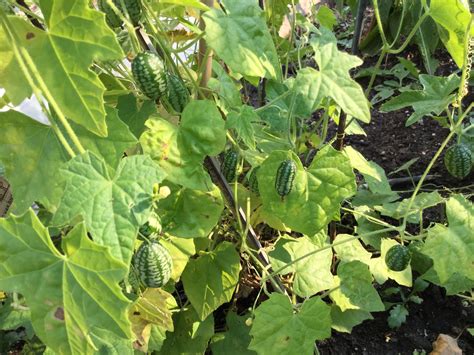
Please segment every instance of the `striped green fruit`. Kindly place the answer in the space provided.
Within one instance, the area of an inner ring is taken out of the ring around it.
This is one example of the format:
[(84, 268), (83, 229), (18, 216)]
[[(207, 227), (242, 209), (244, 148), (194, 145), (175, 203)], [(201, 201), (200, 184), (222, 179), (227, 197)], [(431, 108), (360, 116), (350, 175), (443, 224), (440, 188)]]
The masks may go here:
[(162, 96), (166, 91), (166, 74), (164, 70), (164, 65), (161, 59), (154, 53), (147, 51), (138, 54), (134, 59), (131, 66), (133, 76), (135, 79), (141, 91), (150, 99), (155, 100)]
[(289, 159), (282, 162), (278, 168), (276, 176), (275, 187), (278, 194), (282, 197), (288, 195), (291, 191), (293, 187), (294, 180), (296, 173), (296, 165), (294, 161)]
[(248, 178), (248, 184), (251, 191), (258, 195), (259, 194), (259, 190), (257, 177), (257, 173), (260, 168), (259, 166), (255, 168), (254, 168), (250, 174)]
[(401, 245), (395, 245), (390, 248), (387, 252), (385, 256), (385, 262), (387, 266), (390, 270), (399, 272), (405, 270), (408, 266), (410, 262), (411, 258), (411, 253), (408, 247)]
[(180, 78), (176, 75), (170, 73), (166, 76), (167, 86), (167, 93), (166, 97), (168, 102), (171, 106), (176, 112), (181, 113), (184, 109), (184, 107), (188, 104), (189, 100), (189, 94), (188, 90), (185, 85)]
[(451, 175), (457, 178), (461, 179), (465, 177), (470, 173), (472, 165), (472, 158), (470, 149), (464, 144), (457, 144), (450, 147), (446, 152), (444, 158), (444, 163), (446, 168)]
[[(100, 10), (105, 13), (106, 17), (106, 21), (109, 26), (113, 28), (120, 27), (123, 23), (119, 16), (113, 11), (112, 7), (108, 4), (106, 0), (99, 0), (98, 5)], [(125, 6), (129, 15), (133, 25), (138, 25), (141, 18), (142, 10), (142, 6), (140, 0), (123, 0)], [(112, 3), (125, 15), (121, 4), (121, 0), (112, 0)]]
[(147, 287), (154, 288), (158, 288), (166, 284), (169, 280), (171, 276), (172, 266), (172, 260), (171, 256), (166, 248), (156, 241), (152, 241), (148, 242), (142, 242), (133, 259), (133, 268), (137, 271), (140, 281)]
[(238, 158), (238, 153), (232, 150), (230, 150), (224, 155), (224, 159), (223, 162), (221, 166), (221, 170), (224, 176), (228, 182), (232, 182), (235, 180), (237, 173)]

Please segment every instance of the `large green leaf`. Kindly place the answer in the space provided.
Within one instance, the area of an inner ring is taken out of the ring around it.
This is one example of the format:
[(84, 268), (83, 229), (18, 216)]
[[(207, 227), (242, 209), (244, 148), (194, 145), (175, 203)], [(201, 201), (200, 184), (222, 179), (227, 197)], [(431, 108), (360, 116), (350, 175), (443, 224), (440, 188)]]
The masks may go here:
[[(19, 41), (18, 45), (25, 49), (33, 59), (37, 72), (64, 114), (73, 121), (82, 125), (89, 130), (101, 136), (107, 136), (107, 127), (105, 121), (105, 112), (102, 96), (105, 88), (96, 74), (92, 72), (89, 68), (94, 60), (110, 60), (123, 58), (123, 54), (116, 39), (114, 34), (104, 21), (104, 15), (90, 8), (87, 0), (70, 1), (66, 0), (44, 0), (40, 3), (47, 27), (46, 31), (40, 30), (19, 17), (9, 17), (10, 22)], [(0, 34), (0, 86), (5, 88), (10, 99), (15, 103), (19, 103), (26, 97), (31, 96), (31, 89), (12, 51), (11, 44), (2, 27)]]
[(204, 170), (202, 164), (205, 155), (216, 155), (223, 150), (226, 142), (225, 123), (214, 103), (206, 100), (196, 100), (190, 102), (183, 111), (180, 125), (177, 126), (163, 119), (150, 119), (147, 123), (148, 130), (140, 138), (144, 151), (150, 155), (167, 172), (169, 180), (188, 188), (209, 191), (212, 187), (212, 183), (208, 174)]
[(430, 257), (433, 261), (432, 275), (429, 280), (447, 288), (449, 294), (470, 290), (474, 285), (474, 204), (461, 195), (454, 195), (446, 202), (446, 212), (449, 225), (445, 226), (441, 224), (437, 224), (428, 230), (428, 237), (422, 250), (422, 253)]
[(251, 340), (249, 332), (250, 332), (250, 328), (246, 321), (249, 320), (249, 316), (239, 316), (233, 312), (228, 312), (226, 319), (226, 323), (228, 330), (224, 333), (219, 333), (214, 336), (211, 343), (211, 350), (214, 355), (256, 355), (255, 352), (248, 349)]
[[(329, 146), (320, 150), (307, 170), (302, 165), (297, 156), (293, 152), (279, 151), (272, 152), (261, 166), (257, 174), (260, 193), (265, 210), (279, 218), (286, 225), (294, 230), (311, 236), (317, 233), (329, 223), (338, 212), (342, 200), (351, 196), (355, 193), (355, 178), (348, 157)], [(297, 169), (293, 188), (289, 194), (283, 198), (279, 196), (275, 188), (276, 173), (281, 163), (288, 158), (295, 161)]]
[(299, 71), (293, 86), (294, 91), (297, 96), (297, 106), (305, 105), (308, 112), (314, 111), (325, 97), (330, 97), (341, 107), (344, 112), (364, 122), (370, 122), (370, 115), (369, 104), (360, 85), (350, 77), (349, 71), (353, 68), (362, 64), (362, 60), (357, 57), (338, 50), (336, 37), (328, 29), (321, 27), (319, 33), (312, 37), (311, 44), (315, 52), (314, 56), (319, 69), (305, 68)]
[(405, 107), (411, 106), (414, 111), (411, 116), (407, 119), (406, 126), (415, 123), (427, 115), (436, 114), (440, 114), (453, 99), (452, 92), (459, 86), (459, 77), (453, 74), (447, 77), (440, 77), (423, 74), (420, 74), (419, 79), (423, 86), (423, 90), (408, 90), (403, 92), (398, 96), (384, 103), (381, 107), (381, 111), (388, 112), (398, 110)]
[(314, 254), (290, 265), (289, 264), (298, 258), (302, 257), (307, 254), (329, 245), (326, 241), (327, 237), (324, 233), (320, 233), (312, 238), (306, 236), (299, 238), (294, 238), (284, 235), (274, 246), (274, 250), (269, 253), (270, 258), (272, 265), (275, 270), (285, 267), (278, 273), (282, 275), (293, 273), (293, 289), (296, 294), (302, 297), (308, 297), (313, 295), (320, 291), (330, 289), (334, 284), (333, 275), (331, 274), (332, 252), (330, 248)]
[[(464, 65), (464, 40), (467, 33), (468, 26), (472, 15), (468, 7), (464, 5), (461, 0), (430, 0), (430, 14), (433, 20), (441, 27), (440, 31), (440, 37), (453, 59), (460, 68)], [(473, 35), (474, 27), (470, 34)]]
[(220, 9), (213, 9), (203, 15), (206, 26), (205, 38), (208, 44), (227, 65), (235, 72), (252, 77), (263, 77), (277, 79), (281, 78), (281, 69), (271, 35), (266, 25), (263, 12), (259, 7), (256, 0), (242, 0), (238, 1), (226, 0), (222, 2), (225, 7), (226, 13)]
[(186, 294), (201, 320), (203, 320), (222, 304), (230, 301), (238, 282), (240, 270), (240, 259), (239, 255), (236, 251), (234, 245), (228, 242), (222, 242), (214, 251), (203, 254), (198, 258), (190, 260), (187, 265), (181, 277)]
[(316, 340), (321, 340), (329, 337), (331, 333), (331, 328), (330, 307), (318, 297), (314, 297), (305, 301), (299, 310), (295, 312), (287, 296), (277, 293), (273, 293), (268, 300), (262, 303), (255, 312), (255, 317), (250, 334), (252, 338), (250, 345), (250, 349), (254, 350), (261, 355), (272, 355), (276, 354), (283, 355), (291, 355), (295, 354), (306, 355), (312, 355), (314, 352), (314, 344)]
[(330, 297), (343, 312), (349, 309), (357, 309), (369, 312), (376, 311), (383, 311), (385, 308), (377, 292), (372, 285), (372, 277), (367, 265), (359, 261), (352, 261), (339, 264), (335, 279), (340, 287), (330, 293)]
[(341, 311), (339, 307), (333, 304), (331, 308), (331, 315), (332, 323), (331, 327), (339, 332), (351, 333), (353, 327), (360, 324), (364, 321), (369, 319), (372, 320), (373, 318), (370, 312), (364, 311), (363, 310), (349, 309), (343, 312)]
[(186, 310), (178, 312), (173, 314), (174, 328), (174, 332), (166, 332), (166, 338), (161, 349), (160, 348), (159, 354), (166, 355), (175, 355), (190, 354), (202, 355), (206, 350), (210, 339), (214, 333), (214, 319), (212, 315), (208, 316), (204, 321), (200, 321), (194, 309), (189, 308)]
[(70, 354), (88, 354), (104, 351), (111, 353), (113, 346), (116, 353), (133, 354), (130, 340), (131, 336), (130, 325), (127, 316), (128, 301), (122, 294), (118, 283), (122, 278), (127, 266), (113, 258), (107, 249), (92, 242), (88, 237), (83, 223), (77, 226), (62, 240), (63, 255), (55, 248), (46, 229), (31, 210), (21, 216), (0, 220), (0, 289), (23, 294), (31, 311), (31, 320), (36, 333), (43, 342), (57, 353)]
[[(50, 126), (42, 124), (16, 111), (0, 112), (0, 129), (3, 135), (0, 145), (0, 160), (5, 165), (7, 178), (12, 186), (14, 200), (13, 213), (23, 213), (36, 201), (40, 202), (51, 211), (55, 211), (63, 192), (63, 181), (58, 171), (69, 158)], [(86, 149), (90, 150), (104, 158), (108, 168), (112, 169), (117, 165), (126, 149), (137, 142), (124, 123), (119, 120), (115, 110), (107, 107), (107, 122), (109, 134), (107, 137), (99, 137), (75, 124), (76, 133)]]
[(66, 169), (62, 171), (66, 181), (66, 187), (64, 195), (53, 219), (53, 223), (64, 224), (73, 221), (80, 215), (97, 243), (110, 247), (112, 255), (128, 265), (132, 255), (135, 240), (139, 227), (147, 221), (150, 212), (153, 184), (161, 182), (165, 175), (148, 156), (133, 156), (122, 159), (113, 176), (109, 173), (103, 160), (88, 152), (77, 156), (66, 164)]
[(175, 236), (185, 238), (192, 238), (207, 237), (218, 221), (224, 207), (224, 203), (219, 189), (214, 184), (212, 190), (208, 191), (191, 190), (174, 185), (170, 195), (164, 199), (160, 200), (158, 204), (158, 210), (161, 220), (163, 231)]

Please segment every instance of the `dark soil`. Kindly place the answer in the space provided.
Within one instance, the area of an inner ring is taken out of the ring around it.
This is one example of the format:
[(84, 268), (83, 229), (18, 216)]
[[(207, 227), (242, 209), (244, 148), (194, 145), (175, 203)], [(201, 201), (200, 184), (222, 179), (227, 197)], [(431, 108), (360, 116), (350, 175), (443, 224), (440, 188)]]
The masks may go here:
[(446, 334), (454, 338), (458, 337), (458, 346), (463, 350), (463, 354), (474, 354), (474, 338), (467, 332), (466, 327), (473, 326), (474, 310), (471, 306), (465, 306), (459, 297), (445, 297), (442, 290), (435, 286), (430, 286), (421, 296), (424, 301), (419, 305), (409, 303), (409, 315), (406, 322), (397, 330), (389, 329), (387, 322), (387, 312), (373, 313), (374, 319), (366, 321), (362, 324), (354, 328), (351, 334), (341, 333), (333, 331), (330, 339), (318, 343), (318, 347), (322, 355), (331, 354), (383, 354), (387, 355), (396, 354), (413, 354), (414, 350), (425, 350), (427, 354), (433, 349), (432, 344), (440, 334)]

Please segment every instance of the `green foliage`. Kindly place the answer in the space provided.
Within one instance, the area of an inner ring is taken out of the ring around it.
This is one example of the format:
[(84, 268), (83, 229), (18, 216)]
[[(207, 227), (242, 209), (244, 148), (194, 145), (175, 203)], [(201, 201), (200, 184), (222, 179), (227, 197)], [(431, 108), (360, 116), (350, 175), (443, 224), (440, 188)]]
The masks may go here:
[[(1, 215), (8, 207), (7, 181), (13, 194), (13, 204), (0, 223), (0, 331), (7, 336), (0, 343), (7, 352), (93, 354), (97, 353), (220, 354), (313, 354), (317, 341), (330, 337), (331, 331), (348, 332), (372, 317), (371, 312), (387, 312), (389, 326), (398, 327), (408, 318), (409, 302), (422, 303), (419, 293), (428, 288), (428, 281), (466, 297), (474, 286), (473, 261), (473, 210), (469, 192), (466, 196), (438, 190), (424, 191), (425, 178), (437, 161), (433, 158), (412, 193), (388, 178), (395, 174), (411, 176), (411, 166), (423, 160), (414, 158), (389, 173), (351, 147), (338, 150), (344, 134), (364, 134), (361, 122), (368, 123), (379, 102), (391, 98), (381, 108), (386, 111), (414, 108), (407, 125), (429, 115), (449, 129), (436, 158), (455, 136), (458, 143), (445, 154), (450, 170), (458, 176), (467, 176), (472, 164), (470, 109), (463, 100), (458, 76), (432, 76), (438, 64), (433, 57), (440, 38), (459, 67), (469, 55), (464, 51), (469, 14), (463, 0), (382, 2), (380, 9), (386, 39), (378, 65), (352, 73), (363, 61), (337, 48), (348, 43), (351, 29), (336, 35), (330, 29), (347, 13), (339, 5), (337, 18), (328, 6), (316, 6), (302, 16), (287, 0), (268, 0), (262, 10), (256, 0), (224, 1), (212, 8), (197, 0), (176, 1), (104, 0), (93, 2), (56, 0), (36, 2), (30, 13), (20, 6), (12, 13), (0, 12), (0, 85), (2, 89), (0, 121)], [(419, 46), (428, 75), (424, 74), (395, 47), (406, 38)], [(424, 210), (446, 202), (447, 220), (427, 226)], [(370, 87), (379, 74), (391, 76), (366, 94), (355, 79), (371, 75)], [(375, 52), (380, 48), (380, 28), (375, 27), (363, 41)], [(41, 107), (41, 123), (20, 112), (31, 103)], [(379, 69), (385, 55), (399, 55), (397, 65)], [(221, 178), (216, 162), (224, 155)], [(378, 287), (391, 279), (390, 287)]]
[(330, 327), (331, 322), (330, 313), (330, 307), (323, 302), (320, 297), (314, 297), (309, 299), (302, 304), (301, 308), (295, 311), (287, 297), (283, 295), (273, 293), (269, 299), (261, 304), (255, 312), (255, 318), (250, 332), (252, 339), (250, 345), (250, 349), (255, 351), (259, 354), (313, 354), (315, 340), (321, 340), (329, 337), (331, 332)]
[(452, 93), (459, 85), (459, 77), (453, 74), (447, 77), (439, 77), (422, 74), (419, 77), (420, 81), (423, 86), (423, 90), (408, 90), (403, 92), (398, 96), (381, 105), (381, 111), (388, 112), (411, 106), (414, 110), (413, 114), (407, 119), (406, 126), (408, 126), (419, 121), (425, 116), (433, 114), (438, 115), (445, 109), (445, 107), (453, 101), (454, 97)]
[(215, 250), (201, 255), (198, 259), (190, 260), (182, 274), (183, 285), (187, 295), (193, 307), (201, 320), (205, 319), (216, 309), (224, 303), (230, 300), (237, 284), (240, 270), (239, 256), (232, 244), (227, 242), (222, 242)]
[(179, 126), (173, 124), (163, 119), (152, 119), (146, 122), (147, 129), (140, 139), (143, 148), (162, 168), (167, 174), (169, 180), (174, 183), (182, 185), (187, 188), (208, 191), (213, 187), (208, 175), (201, 166), (205, 155), (215, 155), (221, 152), (225, 145), (225, 134), (224, 123), (215, 104), (207, 100), (195, 100), (188, 104), (182, 114)]
[[(264, 20), (262, 11), (259, 7), (256, 1), (250, 0), (234, 1), (226, 0), (222, 2), (225, 8), (226, 12), (219, 9), (213, 9), (205, 13), (203, 17), (206, 24), (206, 32), (205, 37), (208, 44), (216, 53), (233, 71), (249, 77), (265, 77), (271, 79), (281, 79), (281, 71), (278, 57), (270, 34)], [(232, 45), (238, 43), (240, 45)]]
[[(34, 61), (35, 79), (41, 78), (51, 95), (47, 100), (54, 99), (56, 105), (55, 110), (59, 109), (70, 119), (96, 134), (103, 136), (107, 136), (107, 128), (105, 120), (105, 111), (103, 97), (104, 87), (95, 73), (89, 70), (93, 60), (109, 60), (120, 59), (123, 55), (114, 34), (106, 25), (102, 15), (98, 12), (90, 9), (87, 0), (76, 0), (73, 7), (69, 0), (42, 1), (41, 8), (48, 31), (39, 30), (21, 18), (16, 16), (9, 19), (10, 24), (16, 29), (17, 43)], [(12, 49), (10, 39), (2, 28), (0, 34), (0, 86), (5, 88), (11, 101), (16, 104), (20, 103), (24, 98), (31, 96), (32, 90), (28, 81)]]
[(433, 261), (433, 267), (428, 271), (424, 275), (426, 279), (447, 289), (447, 293), (451, 294), (468, 290), (474, 286), (474, 271), (471, 266), (474, 261), (473, 238), (472, 231), (474, 227), (474, 205), (461, 195), (453, 195), (446, 203), (446, 212), (448, 220), (448, 226), (437, 224), (428, 230), (428, 237), (422, 250), (422, 253), (430, 257)]
[(126, 315), (128, 302), (121, 292), (118, 283), (123, 277), (126, 265), (112, 257), (107, 248), (98, 245), (88, 239), (84, 224), (79, 224), (63, 239), (61, 248), (65, 254), (60, 253), (53, 244), (46, 229), (31, 210), (20, 216), (0, 220), (0, 244), (1, 248), (0, 289), (23, 294), (31, 311), (31, 320), (35, 331), (45, 344), (57, 353), (79, 354), (90, 353), (94, 350), (110, 351), (110, 345), (114, 344), (127, 354), (131, 354), (130, 325)]
[[(348, 160), (343, 154), (328, 146), (318, 152), (308, 169), (304, 169), (297, 156), (290, 152), (276, 151), (270, 154), (261, 167), (257, 175), (261, 197), (265, 210), (277, 217), (289, 227), (296, 231), (309, 235), (313, 235), (319, 231), (331, 221), (339, 209), (339, 202), (355, 193), (354, 176)], [(295, 161), (297, 168), (292, 192), (282, 200), (275, 189), (276, 173), (282, 161), (287, 159)]]
[[(146, 222), (150, 213), (153, 184), (161, 182), (165, 175), (148, 156), (135, 156), (124, 158), (112, 175), (109, 173), (103, 160), (88, 151), (83, 155), (78, 155), (67, 163), (61, 173), (66, 183), (65, 192), (57, 211), (53, 219), (53, 223), (62, 225), (73, 221), (78, 217), (82, 217), (96, 242), (109, 247), (113, 256), (128, 265), (131, 259), (134, 241), (140, 226)], [(97, 219), (98, 214), (101, 218)]]

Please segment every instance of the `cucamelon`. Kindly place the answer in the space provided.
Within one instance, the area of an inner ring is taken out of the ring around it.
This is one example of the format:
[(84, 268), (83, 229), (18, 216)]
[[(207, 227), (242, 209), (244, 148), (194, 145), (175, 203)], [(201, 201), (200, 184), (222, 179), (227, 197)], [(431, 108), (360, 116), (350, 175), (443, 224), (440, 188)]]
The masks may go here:
[(144, 286), (152, 288), (158, 288), (166, 284), (169, 280), (171, 276), (172, 266), (172, 259), (167, 249), (155, 240), (142, 243), (133, 258), (133, 266), (138, 274), (140, 280)]
[(161, 59), (154, 53), (148, 51), (139, 53), (134, 59), (131, 66), (133, 76), (142, 92), (151, 99), (156, 100), (166, 92), (167, 83), (166, 82), (166, 74), (164, 70), (164, 65)]
[(277, 170), (275, 184), (275, 188), (277, 192), (282, 198), (290, 193), (293, 187), (294, 180), (296, 173), (296, 165), (294, 161), (289, 158), (281, 163)]

